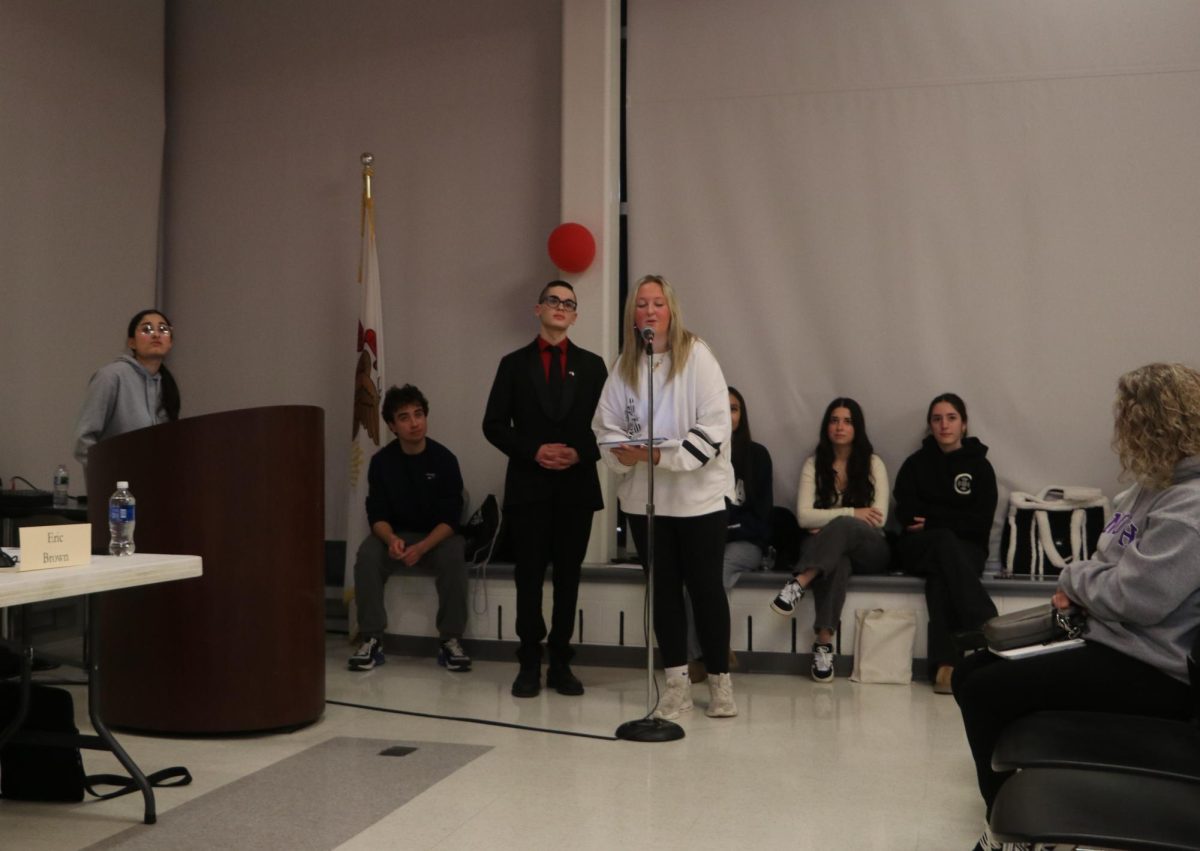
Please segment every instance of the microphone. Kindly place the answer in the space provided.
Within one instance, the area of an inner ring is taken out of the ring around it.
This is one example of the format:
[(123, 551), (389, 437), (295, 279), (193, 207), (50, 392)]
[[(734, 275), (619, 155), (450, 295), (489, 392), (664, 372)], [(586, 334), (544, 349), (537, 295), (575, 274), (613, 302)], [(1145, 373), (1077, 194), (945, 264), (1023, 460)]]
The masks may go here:
[(655, 335), (655, 331), (653, 327), (643, 327), (637, 330), (640, 338), (644, 345), (644, 349), (647, 355), (651, 355), (653, 351), (653, 342)]

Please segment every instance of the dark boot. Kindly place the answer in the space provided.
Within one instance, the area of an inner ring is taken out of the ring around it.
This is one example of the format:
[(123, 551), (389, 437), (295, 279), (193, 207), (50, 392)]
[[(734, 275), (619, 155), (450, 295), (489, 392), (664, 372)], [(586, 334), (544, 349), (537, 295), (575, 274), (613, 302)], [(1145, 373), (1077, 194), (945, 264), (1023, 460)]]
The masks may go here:
[(572, 672), (568, 664), (564, 662), (556, 664), (551, 664), (547, 671), (546, 684), (548, 688), (553, 688), (560, 694), (571, 696), (576, 696), (584, 694), (584, 686)]
[(540, 682), (541, 678), (540, 666), (522, 666), (512, 685), (511, 692), (514, 697), (523, 698), (532, 698), (538, 696), (541, 686)]

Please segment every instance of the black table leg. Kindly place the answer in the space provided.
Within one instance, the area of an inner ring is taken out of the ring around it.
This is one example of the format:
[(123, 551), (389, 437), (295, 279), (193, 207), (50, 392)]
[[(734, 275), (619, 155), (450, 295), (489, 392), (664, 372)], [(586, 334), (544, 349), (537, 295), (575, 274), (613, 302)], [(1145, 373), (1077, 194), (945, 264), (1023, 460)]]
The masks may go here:
[(12, 720), (0, 733), (0, 748), (20, 730), (27, 716), (30, 704), (31, 692), (31, 677), (33, 650), (29, 640), (28, 629), (28, 619), (25, 615), (25, 606), (19, 606), (14, 613), (16, 638), (20, 660), (19, 665), (20, 676), (17, 708)]
[(99, 618), (95, 595), (87, 595), (87, 620), (86, 645), (84, 649), (85, 663), (88, 673), (88, 704), (90, 721), (98, 736), (113, 753), (142, 792), (145, 804), (144, 824), (156, 824), (156, 813), (153, 789), (141, 770), (115, 739), (101, 719), (99, 692), (100, 670), (96, 652), (99, 638)]

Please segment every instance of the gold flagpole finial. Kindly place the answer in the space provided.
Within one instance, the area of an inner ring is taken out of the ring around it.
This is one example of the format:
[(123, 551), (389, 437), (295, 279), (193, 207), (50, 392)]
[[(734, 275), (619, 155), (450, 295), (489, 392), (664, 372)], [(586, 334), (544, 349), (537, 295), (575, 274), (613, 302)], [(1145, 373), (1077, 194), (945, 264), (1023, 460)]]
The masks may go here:
[(371, 189), (371, 178), (373, 175), (373, 164), (374, 156), (369, 152), (364, 152), (360, 158), (363, 168), (364, 194), (364, 199), (368, 200), (372, 198)]

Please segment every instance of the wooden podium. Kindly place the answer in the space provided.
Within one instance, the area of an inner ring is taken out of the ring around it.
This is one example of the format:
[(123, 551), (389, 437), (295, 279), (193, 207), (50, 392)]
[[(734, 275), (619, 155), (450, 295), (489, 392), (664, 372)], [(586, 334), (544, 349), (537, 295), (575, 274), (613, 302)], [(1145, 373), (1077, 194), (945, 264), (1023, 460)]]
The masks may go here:
[(102, 596), (98, 659), (103, 671), (100, 693), (105, 720), (116, 728), (178, 734), (216, 734), (294, 728), (318, 720), (324, 708), (324, 411), (313, 406), (277, 406), (222, 412), (133, 431), (100, 442), (91, 448), (87, 468), (88, 513), (93, 529), (93, 550), (108, 554), (107, 502), (118, 480), (128, 481), (136, 501), (136, 551), (191, 554), (203, 557), (204, 575), (197, 579), (113, 592)]

